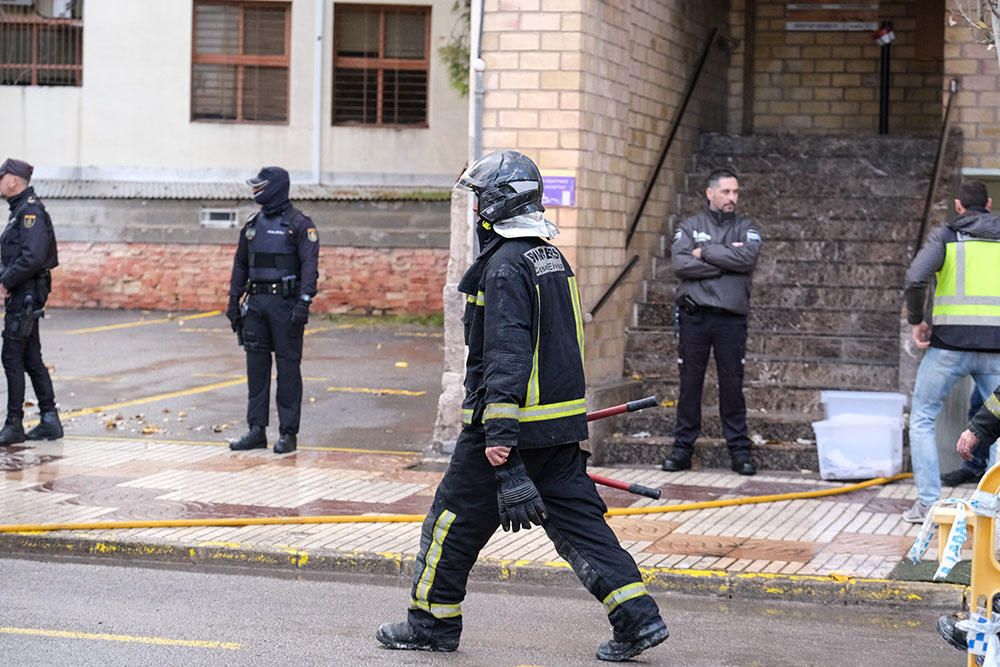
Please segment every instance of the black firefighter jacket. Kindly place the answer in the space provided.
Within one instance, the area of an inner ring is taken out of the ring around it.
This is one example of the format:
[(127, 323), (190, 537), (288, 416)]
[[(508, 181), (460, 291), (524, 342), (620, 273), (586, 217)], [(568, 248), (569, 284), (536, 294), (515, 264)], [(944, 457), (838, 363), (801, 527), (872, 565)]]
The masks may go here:
[(461, 280), (458, 290), (468, 296), (463, 320), (467, 353), (463, 422), (467, 428), (484, 429), (487, 446), (543, 447), (576, 442), (587, 439), (582, 313), (576, 279), (570, 266), (559, 250), (538, 237), (509, 239), (498, 237), (483, 251)]

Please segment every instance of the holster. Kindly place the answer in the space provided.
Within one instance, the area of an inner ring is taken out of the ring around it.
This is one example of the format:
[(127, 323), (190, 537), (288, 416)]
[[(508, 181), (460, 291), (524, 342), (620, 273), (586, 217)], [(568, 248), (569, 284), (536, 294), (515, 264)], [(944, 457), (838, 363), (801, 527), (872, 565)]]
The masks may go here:
[(31, 334), (37, 320), (44, 315), (44, 308), (35, 309), (33, 296), (30, 292), (25, 294), (24, 299), (24, 304), (21, 312), (17, 317), (17, 325), (14, 333), (17, 340), (26, 340)]
[(244, 346), (244, 336), (243, 334), (244, 324), (248, 310), (248, 304), (246, 299), (240, 304), (240, 315), (236, 323), (236, 333), (238, 345), (242, 347)]

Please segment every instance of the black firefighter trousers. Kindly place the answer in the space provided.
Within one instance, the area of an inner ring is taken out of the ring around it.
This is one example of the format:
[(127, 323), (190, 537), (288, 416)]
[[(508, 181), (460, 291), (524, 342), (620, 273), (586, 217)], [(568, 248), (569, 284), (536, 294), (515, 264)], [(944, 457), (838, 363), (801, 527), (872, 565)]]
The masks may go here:
[(297, 434), (299, 429), (303, 386), (301, 372), (304, 328), (289, 321), (296, 298), (265, 294), (250, 295), (242, 333), (247, 360), (248, 392), (247, 422), (249, 426), (267, 427), (269, 420), (269, 404), (272, 362), (272, 350), (277, 370), (277, 382), (276, 399), (280, 434)]
[[(460, 435), (449, 468), (438, 487), (430, 511), (424, 520), (407, 621), (417, 634), (434, 642), (459, 639), (462, 627), (461, 604), (465, 597), (468, 575), (483, 548), (499, 526), (494, 469), (485, 456), (485, 436), (479, 429), (465, 428)], [(545, 504), (548, 517), (543, 528), (559, 553), (571, 566), (589, 592), (605, 605), (616, 639), (627, 641), (634, 638), (640, 628), (660, 618), (658, 607), (647, 592), (633, 558), (621, 546), (603, 516), (607, 508), (586, 472), (586, 453), (576, 443), (521, 451), (521, 457)]]
[(747, 336), (747, 316), (724, 312), (702, 310), (694, 314), (681, 311), (679, 315), (679, 343), (678, 358), (680, 381), (680, 389), (676, 411), (674, 453), (683, 453), (690, 457), (696, 440), (701, 433), (703, 384), (710, 354), (715, 358), (719, 387), (719, 412), (723, 433), (731, 455), (749, 454), (752, 445), (748, 435), (746, 407), (743, 391), (744, 365)]
[(30, 332), (25, 339), (17, 336), (23, 305), (23, 293), (20, 292), (9, 298), (6, 307), (3, 334), (2, 350), (0, 356), (6, 377), (7, 391), (7, 421), (19, 422), (23, 420), (25, 393), (25, 371), (30, 378), (41, 412), (55, 412), (55, 399), (53, 385), (48, 371), (42, 358), (39, 328), (39, 320), (35, 320)]

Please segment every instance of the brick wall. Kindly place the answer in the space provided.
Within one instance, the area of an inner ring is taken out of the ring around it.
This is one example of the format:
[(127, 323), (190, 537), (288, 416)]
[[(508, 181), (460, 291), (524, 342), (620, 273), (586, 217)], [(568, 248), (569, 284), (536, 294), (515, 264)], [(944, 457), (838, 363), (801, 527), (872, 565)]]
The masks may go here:
[[(785, 30), (787, 3), (782, 0), (757, 0), (756, 33), (754, 44), (754, 132), (811, 132), (834, 133), (876, 132), (878, 128), (880, 52), (869, 32), (790, 32)], [(891, 133), (933, 134), (939, 130), (941, 114), (941, 84), (943, 67), (941, 59), (919, 60), (917, 53), (917, 0), (878, 3), (880, 18), (893, 21), (897, 38), (892, 47), (892, 75), (890, 129)]]
[(960, 78), (960, 91), (956, 99), (952, 117), (953, 124), (962, 129), (964, 137), (964, 154), (963, 167), (974, 169), (1000, 169), (1000, 115), (997, 110), (1000, 105), (1000, 70), (995, 52), (974, 41), (974, 35), (957, 17), (945, 31), (945, 86), (953, 78)]
[(484, 107), (484, 151), (515, 147), (537, 160), (543, 171), (570, 170), (577, 176), (576, 208), (550, 208), (547, 214), (563, 232), (556, 241), (578, 271), (585, 311), (591, 308), (633, 253), (643, 259), (624, 286), (587, 327), (587, 370), (591, 386), (622, 377), (625, 329), (631, 322), (632, 305), (639, 282), (648, 275), (650, 257), (655, 253), (699, 131), (724, 129), (727, 112), (728, 58), (719, 50), (714, 55), (631, 245), (624, 248), (630, 218), (662, 146), (669, 124), (711, 26), (725, 24), (727, 1), (683, 3), (668, 0), (616, 3), (593, 0), (486, 0), (483, 45), (487, 94)]
[[(54, 271), (52, 306), (63, 307), (182, 310), (211, 310), (225, 307), (235, 245), (228, 244), (181, 245), (176, 244), (61, 242), (59, 246), (60, 267)], [(314, 313), (386, 314), (426, 315), (440, 312), (448, 249), (322, 247), (321, 251), (319, 294), (312, 309)]]

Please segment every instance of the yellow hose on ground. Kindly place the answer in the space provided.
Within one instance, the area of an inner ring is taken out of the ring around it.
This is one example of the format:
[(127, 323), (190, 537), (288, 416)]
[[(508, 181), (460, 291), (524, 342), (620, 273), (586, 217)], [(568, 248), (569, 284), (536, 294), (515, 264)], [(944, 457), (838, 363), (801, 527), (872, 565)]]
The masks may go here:
[[(260, 525), (316, 524), (333, 523), (418, 523), (423, 521), (425, 515), (328, 515), (324, 516), (292, 516), (270, 517), (162, 520), (64, 523), (56, 524), (16, 524), (0, 525), (0, 533), (30, 533), (60, 531), (197, 527), (236, 527)], [(903, 473), (888, 478), (882, 477), (854, 484), (820, 490), (758, 496), (653, 507), (615, 508), (608, 511), (606, 516), (627, 516), (698, 510), (712, 508), (814, 498), (843, 494), (912, 477), (912, 473)]]

